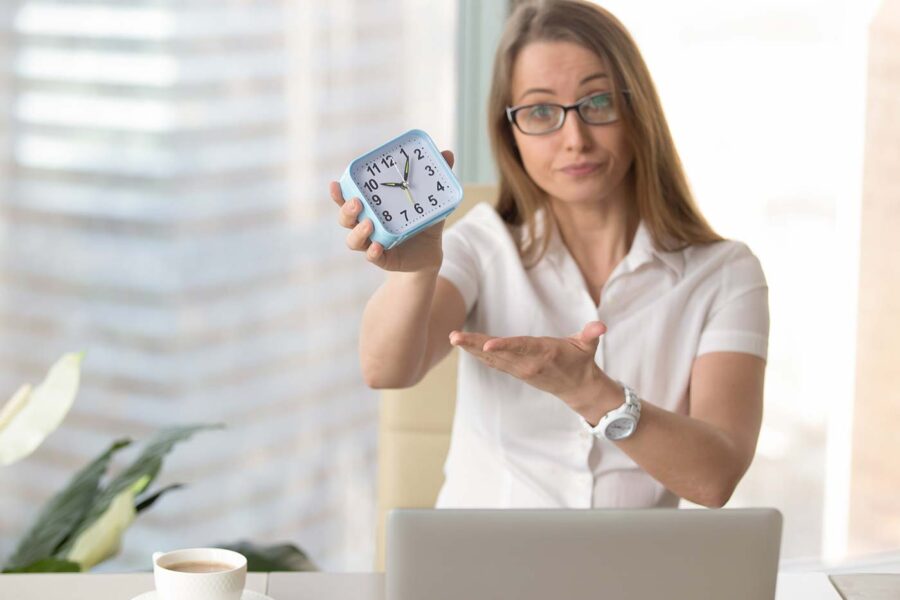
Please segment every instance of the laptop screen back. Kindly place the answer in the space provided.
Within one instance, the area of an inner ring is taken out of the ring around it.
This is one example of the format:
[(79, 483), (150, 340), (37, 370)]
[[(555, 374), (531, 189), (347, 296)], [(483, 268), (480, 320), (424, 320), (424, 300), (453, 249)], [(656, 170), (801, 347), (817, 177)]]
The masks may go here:
[(774, 509), (523, 510), (519, 509), (486, 510), (400, 510), (392, 511), (388, 517), (386, 569), (387, 600), (553, 600), (598, 598), (624, 600), (664, 598), (668, 600), (727, 599), (732, 600), (773, 600), (775, 592), (782, 523), (781, 513)]

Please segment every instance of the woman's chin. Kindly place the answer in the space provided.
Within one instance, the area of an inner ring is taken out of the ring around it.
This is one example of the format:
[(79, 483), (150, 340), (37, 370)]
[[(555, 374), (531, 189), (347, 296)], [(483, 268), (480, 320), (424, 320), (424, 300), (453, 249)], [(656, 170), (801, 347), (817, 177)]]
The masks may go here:
[(580, 185), (578, 189), (561, 189), (550, 196), (556, 201), (568, 205), (576, 206), (577, 205), (593, 205), (598, 203), (604, 198), (608, 196), (608, 192), (602, 187), (596, 185), (586, 189)]

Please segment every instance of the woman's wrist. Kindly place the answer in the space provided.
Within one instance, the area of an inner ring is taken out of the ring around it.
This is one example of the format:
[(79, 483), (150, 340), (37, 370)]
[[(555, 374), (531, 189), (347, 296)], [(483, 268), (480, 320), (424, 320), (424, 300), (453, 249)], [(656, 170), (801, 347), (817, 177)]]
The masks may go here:
[(603, 373), (600, 369), (596, 368), (595, 375), (589, 384), (585, 385), (568, 404), (592, 426), (596, 426), (604, 415), (618, 407), (622, 404), (624, 397), (624, 390), (618, 383)]
[(440, 269), (440, 265), (433, 267), (425, 267), (412, 271), (400, 271), (390, 272), (389, 277), (404, 284), (424, 285), (431, 285), (435, 282)]

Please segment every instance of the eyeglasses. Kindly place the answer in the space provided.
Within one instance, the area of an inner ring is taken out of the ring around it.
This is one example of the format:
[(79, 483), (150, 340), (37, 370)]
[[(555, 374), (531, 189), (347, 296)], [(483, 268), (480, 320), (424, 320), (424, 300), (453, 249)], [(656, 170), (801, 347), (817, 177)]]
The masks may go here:
[(506, 108), (508, 120), (512, 123), (523, 133), (529, 135), (541, 135), (550, 133), (559, 129), (563, 126), (568, 111), (574, 109), (584, 123), (591, 125), (601, 125), (611, 123), (617, 120), (619, 116), (615, 106), (612, 92), (604, 92), (588, 96), (570, 105), (564, 105), (553, 103), (540, 103)]

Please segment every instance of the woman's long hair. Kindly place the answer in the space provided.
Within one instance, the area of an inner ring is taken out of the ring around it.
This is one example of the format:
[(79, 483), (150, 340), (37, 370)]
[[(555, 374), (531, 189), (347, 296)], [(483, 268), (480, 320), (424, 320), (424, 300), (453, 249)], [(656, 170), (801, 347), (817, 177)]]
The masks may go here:
[[(694, 244), (708, 243), (722, 240), (702, 216), (694, 201), (649, 72), (632, 37), (618, 19), (601, 7), (579, 0), (543, 0), (519, 4), (508, 19), (496, 53), (488, 110), (488, 125), (492, 149), (499, 172), (497, 211), (507, 224), (527, 227), (527, 235), (520, 250), (526, 265), (533, 266), (545, 253), (549, 240), (549, 228), (539, 238), (536, 232), (536, 215), (546, 204), (546, 193), (536, 185), (524, 169), (505, 110), (512, 103), (511, 82), (514, 63), (520, 52), (528, 43), (539, 41), (562, 41), (574, 43), (593, 52), (606, 63), (613, 86), (614, 99), (635, 159), (625, 179), (635, 194), (638, 212), (659, 251), (672, 251)], [(547, 210), (547, 218), (552, 220), (552, 211)]]

